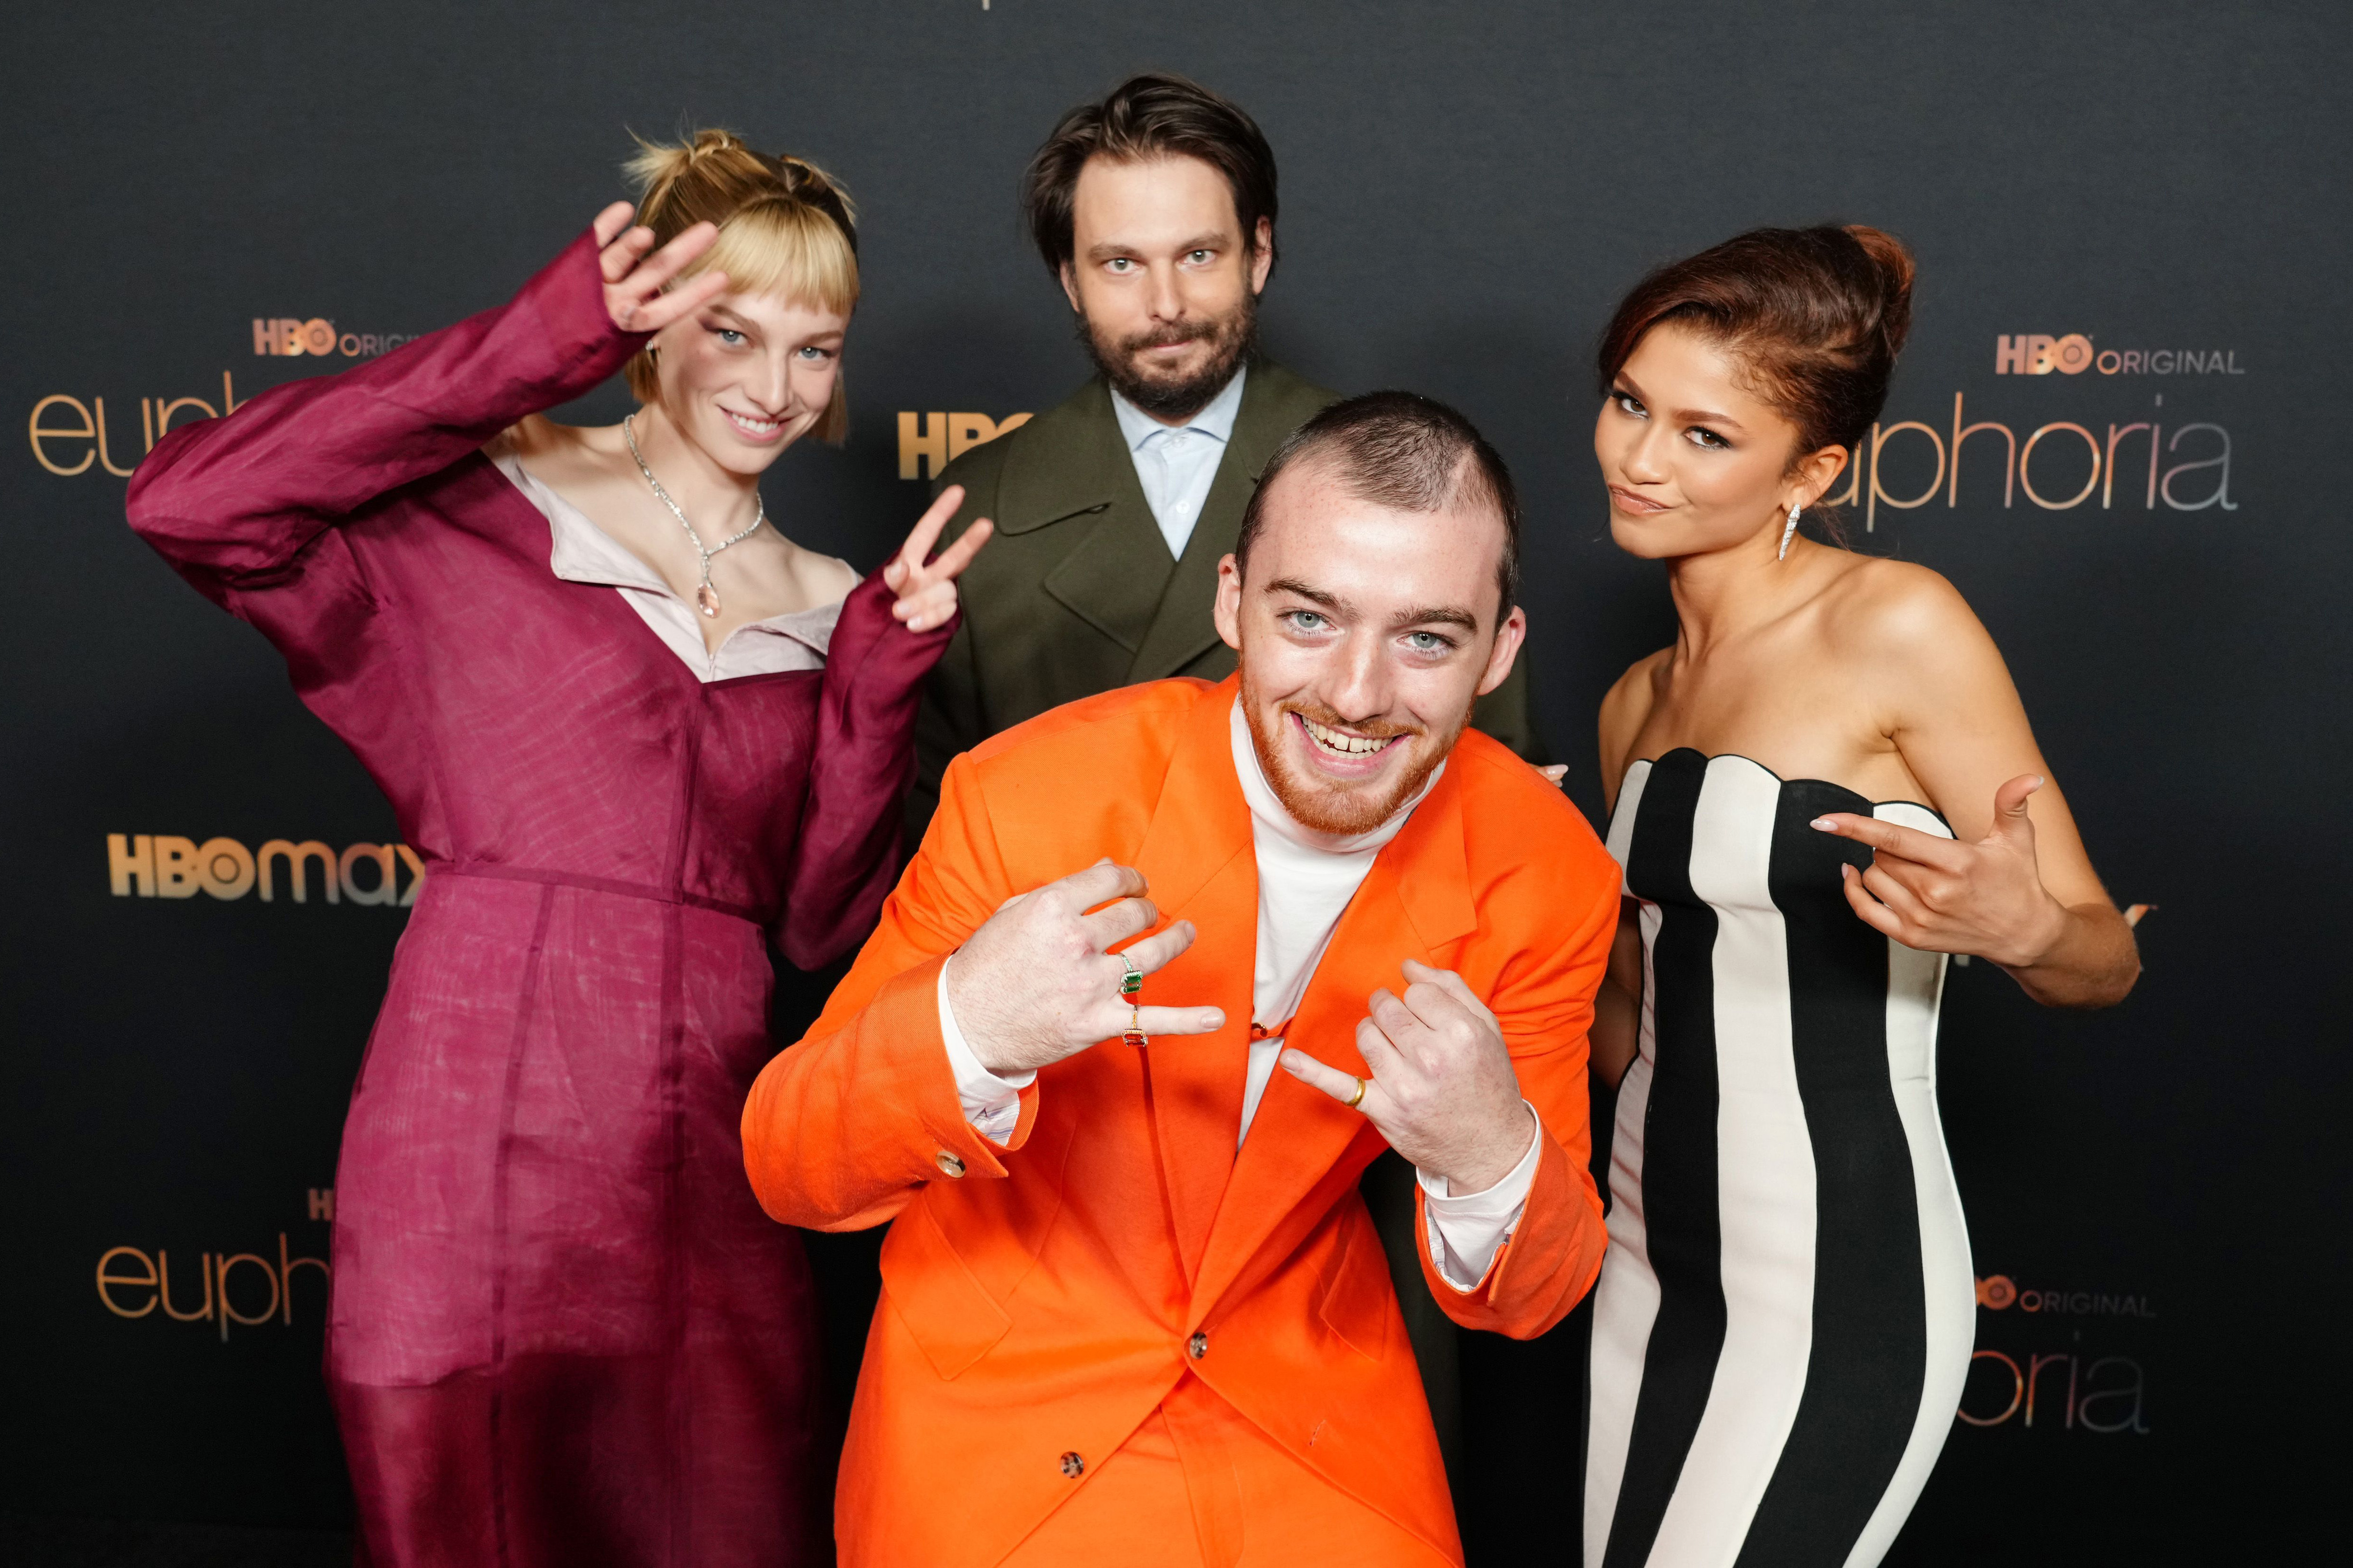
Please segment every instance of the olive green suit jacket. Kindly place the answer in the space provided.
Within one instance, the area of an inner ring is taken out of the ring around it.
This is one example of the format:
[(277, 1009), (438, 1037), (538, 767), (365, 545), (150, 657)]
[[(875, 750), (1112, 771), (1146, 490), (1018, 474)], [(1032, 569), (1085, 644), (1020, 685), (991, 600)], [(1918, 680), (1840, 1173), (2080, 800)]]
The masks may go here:
[[(937, 486), (962, 485), (967, 493), (942, 541), (948, 543), (976, 518), (993, 519), (997, 532), (959, 581), (963, 621), (928, 681), (917, 731), (918, 773), (908, 804), (908, 845), (918, 843), (936, 805), (939, 781), (950, 759), (992, 735), (1063, 703), (1124, 685), (1180, 675), (1219, 680), (1235, 668), (1235, 655), (1216, 634), (1212, 613), (1219, 560), (1232, 550), (1255, 482), (1282, 439), (1339, 395), (1261, 359), (1250, 366), (1229, 439), (1182, 557), (1175, 560), (1144, 496), (1104, 380), (1094, 377), (1064, 403), (949, 464)], [(1478, 726), (1525, 755), (1532, 747), (1523, 677), (1519, 672), (1478, 705)]]

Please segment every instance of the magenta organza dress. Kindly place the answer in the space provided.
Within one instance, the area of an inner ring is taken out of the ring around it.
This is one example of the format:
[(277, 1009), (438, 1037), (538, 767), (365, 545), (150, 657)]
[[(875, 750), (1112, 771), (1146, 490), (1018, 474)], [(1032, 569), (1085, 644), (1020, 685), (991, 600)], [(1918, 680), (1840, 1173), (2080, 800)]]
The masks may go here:
[(353, 370), (283, 387), (161, 441), (130, 485), (132, 524), (197, 589), (262, 632), (283, 652), (301, 699), (353, 747), (394, 804), (404, 837), (429, 863), (354, 1089), (339, 1168), (327, 1371), (358, 1498), (364, 1564), (787, 1565), (828, 1556), (811, 1290), (798, 1238), (761, 1215), (744, 1175), (737, 1121), (749, 1082), (768, 1057), (766, 933), (804, 967), (824, 963), (862, 939), (890, 883), (919, 683), (953, 628), (913, 635), (890, 617), (891, 593), (871, 577), (844, 604), (822, 668), (702, 682), (612, 587), (559, 579), (551, 570), (551, 521), (477, 449), (506, 426), (603, 382), (643, 341), (609, 324), (592, 238), (583, 237), (511, 302)]

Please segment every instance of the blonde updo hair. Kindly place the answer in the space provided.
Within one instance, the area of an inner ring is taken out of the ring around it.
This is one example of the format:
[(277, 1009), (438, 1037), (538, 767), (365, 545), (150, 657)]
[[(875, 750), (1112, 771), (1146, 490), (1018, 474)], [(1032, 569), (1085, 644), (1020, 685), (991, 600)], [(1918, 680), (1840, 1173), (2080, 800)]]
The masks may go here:
[[(796, 305), (850, 315), (860, 293), (854, 207), (847, 192), (818, 167), (796, 157), (755, 153), (730, 132), (707, 128), (681, 144), (638, 141), (639, 151), (624, 168), (640, 196), (636, 221), (652, 230), (659, 247), (698, 222), (710, 221), (720, 228), (716, 243), (681, 275), (680, 280), (714, 268), (726, 273), (732, 292), (779, 294)], [(626, 365), (627, 384), (641, 404), (659, 398), (659, 380), (651, 351), (642, 349)], [(848, 413), (843, 384), (838, 375), (830, 402), (813, 430), (819, 438), (838, 445), (848, 434)]]

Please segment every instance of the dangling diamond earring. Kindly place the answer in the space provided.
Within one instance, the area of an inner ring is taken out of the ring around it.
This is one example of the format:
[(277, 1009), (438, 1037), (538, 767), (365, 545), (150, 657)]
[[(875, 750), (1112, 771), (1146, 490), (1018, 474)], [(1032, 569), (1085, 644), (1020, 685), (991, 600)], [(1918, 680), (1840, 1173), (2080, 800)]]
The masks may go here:
[(1801, 507), (1794, 501), (1789, 510), (1787, 521), (1777, 556), (1777, 561), (1785, 559), (1799, 521)]

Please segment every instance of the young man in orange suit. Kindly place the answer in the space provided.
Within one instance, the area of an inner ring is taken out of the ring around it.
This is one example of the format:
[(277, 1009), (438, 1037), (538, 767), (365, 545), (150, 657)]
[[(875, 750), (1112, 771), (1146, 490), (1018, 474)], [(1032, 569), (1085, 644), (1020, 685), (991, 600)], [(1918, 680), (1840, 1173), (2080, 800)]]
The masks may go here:
[(1514, 593), (1517, 510), (1502, 461), (1459, 414), (1411, 395), (1384, 392), (1335, 404), (1301, 427), (1272, 458), (1219, 579), (1216, 625), (1240, 657), (1233, 678), (1132, 686), (1050, 710), (955, 760), (932, 827), (854, 968), (808, 1036), (763, 1071), (743, 1121), (749, 1174), (771, 1215), (818, 1229), (892, 1225), (837, 1497), (837, 1535), (846, 1568), (950, 1568), (961, 1564), (1459, 1564), (1461, 1558), (1446, 1479), (1384, 1257), (1356, 1182), (1385, 1146), (1417, 1166), (1424, 1276), (1456, 1322), (1525, 1337), (1552, 1327), (1591, 1287), (1607, 1239), (1588, 1164), (1587, 1028), (1618, 915), (1619, 872), (1581, 816), (1541, 774), (1466, 725), (1473, 700), (1507, 676), (1525, 631)]

